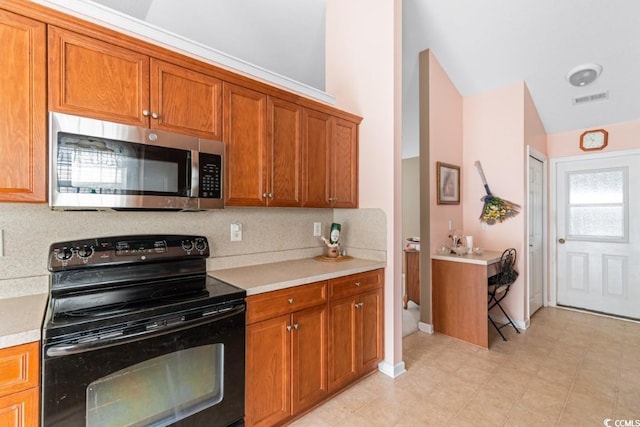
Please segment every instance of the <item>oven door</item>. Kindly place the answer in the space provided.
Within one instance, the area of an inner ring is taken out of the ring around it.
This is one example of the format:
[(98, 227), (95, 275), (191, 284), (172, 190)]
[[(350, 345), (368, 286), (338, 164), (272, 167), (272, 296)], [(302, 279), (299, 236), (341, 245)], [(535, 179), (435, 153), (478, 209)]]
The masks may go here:
[(245, 307), (243, 302), (220, 313), (185, 321), (185, 316), (176, 315), (172, 319), (160, 319), (141, 327), (111, 331), (103, 336), (77, 339), (72, 342), (60, 341), (43, 346), (42, 409), (42, 426), (85, 426), (89, 427), (128, 426), (225, 426), (242, 422), (244, 410)]

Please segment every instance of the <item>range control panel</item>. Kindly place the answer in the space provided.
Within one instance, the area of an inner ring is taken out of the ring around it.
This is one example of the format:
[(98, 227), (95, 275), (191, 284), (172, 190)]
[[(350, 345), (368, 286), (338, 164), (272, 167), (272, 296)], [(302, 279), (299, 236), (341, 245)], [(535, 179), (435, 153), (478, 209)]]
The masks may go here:
[(132, 236), (116, 236), (54, 243), (50, 246), (48, 267), (49, 271), (55, 271), (77, 269), (88, 267), (135, 263), (142, 263), (160, 260), (198, 258), (206, 258), (210, 255), (208, 242), (205, 236), (181, 235), (136, 235)]

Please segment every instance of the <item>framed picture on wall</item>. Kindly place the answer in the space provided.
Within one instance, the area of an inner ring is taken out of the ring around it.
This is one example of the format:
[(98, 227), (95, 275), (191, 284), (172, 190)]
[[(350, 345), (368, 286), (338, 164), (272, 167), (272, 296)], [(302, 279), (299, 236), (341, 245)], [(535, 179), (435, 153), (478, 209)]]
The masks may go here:
[(439, 162), (436, 163), (437, 191), (437, 204), (460, 204), (460, 167), (450, 164)]

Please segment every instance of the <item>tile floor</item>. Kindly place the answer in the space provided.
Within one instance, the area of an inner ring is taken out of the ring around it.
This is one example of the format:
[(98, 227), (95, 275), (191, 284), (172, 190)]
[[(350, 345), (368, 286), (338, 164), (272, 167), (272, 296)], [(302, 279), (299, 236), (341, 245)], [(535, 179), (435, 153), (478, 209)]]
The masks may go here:
[(502, 329), (509, 341), (503, 342), (494, 330), (490, 328), (490, 350), (484, 350), (440, 334), (413, 333), (403, 339), (403, 356), (408, 372), (394, 380), (378, 372), (368, 377), (293, 423), (295, 427), (357, 426), (605, 426), (604, 420), (633, 420), (631, 424), (616, 424), (628, 426), (640, 426), (640, 324), (555, 308), (543, 308), (533, 316), (530, 328), (517, 335), (513, 329)]

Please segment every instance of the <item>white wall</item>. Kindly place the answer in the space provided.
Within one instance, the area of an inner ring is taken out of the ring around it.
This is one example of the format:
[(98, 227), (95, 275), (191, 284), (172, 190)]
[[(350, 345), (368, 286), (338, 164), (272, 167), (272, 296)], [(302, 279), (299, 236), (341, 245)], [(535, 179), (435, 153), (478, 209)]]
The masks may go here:
[(401, 186), (401, 74), (401, 0), (378, 0), (373, 8), (370, 0), (327, 0), (326, 90), (335, 96), (337, 106), (365, 117), (359, 128), (359, 176), (360, 206), (364, 208), (381, 208), (386, 216), (387, 267), (385, 274), (385, 360), (381, 367), (387, 374), (395, 376), (405, 371), (402, 359), (402, 294), (401, 271), (402, 249)]
[(131, 15), (164, 29), (173, 32), (240, 59), (321, 90), (325, 88), (325, 0), (245, 0), (223, 1), (197, 0), (135, 0), (93, 0), (93, 1)]

